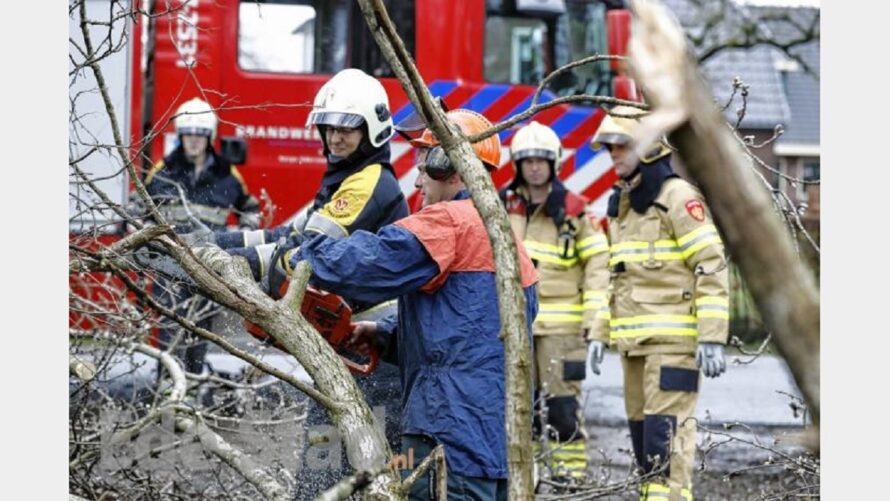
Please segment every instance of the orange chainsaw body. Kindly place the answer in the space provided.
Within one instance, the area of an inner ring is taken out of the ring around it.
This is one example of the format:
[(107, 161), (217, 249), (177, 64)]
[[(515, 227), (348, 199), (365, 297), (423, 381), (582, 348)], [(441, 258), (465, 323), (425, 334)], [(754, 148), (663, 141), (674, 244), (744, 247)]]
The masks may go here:
[[(379, 360), (379, 352), (371, 339), (365, 337), (354, 343), (350, 343), (353, 327), (351, 320), (352, 310), (342, 297), (338, 295), (308, 287), (305, 293), (301, 308), (301, 312), (304, 316), (336, 351), (352, 373), (362, 375), (370, 375), (374, 370)], [(246, 330), (253, 336), (283, 351), (288, 352), (281, 343), (270, 336), (259, 326), (245, 319)], [(359, 354), (355, 349), (365, 348), (369, 355), (369, 363), (360, 364), (348, 358), (344, 354)]]

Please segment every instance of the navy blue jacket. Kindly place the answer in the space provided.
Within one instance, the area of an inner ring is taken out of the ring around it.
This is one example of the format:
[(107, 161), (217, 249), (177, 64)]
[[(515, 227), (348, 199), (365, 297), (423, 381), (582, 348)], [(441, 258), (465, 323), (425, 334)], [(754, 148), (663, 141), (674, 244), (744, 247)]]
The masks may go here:
[(259, 210), (259, 203), (249, 193), (243, 179), (237, 169), (212, 149), (208, 149), (208, 165), (195, 180), (194, 176), (195, 166), (187, 160), (180, 146), (151, 169), (144, 181), (149, 194), (170, 223), (184, 225), (189, 227), (177, 186), (181, 187), (190, 204), (189, 208), (193, 214), (212, 229), (217, 230), (225, 228), (226, 220), (231, 212), (238, 214), (256, 214)]

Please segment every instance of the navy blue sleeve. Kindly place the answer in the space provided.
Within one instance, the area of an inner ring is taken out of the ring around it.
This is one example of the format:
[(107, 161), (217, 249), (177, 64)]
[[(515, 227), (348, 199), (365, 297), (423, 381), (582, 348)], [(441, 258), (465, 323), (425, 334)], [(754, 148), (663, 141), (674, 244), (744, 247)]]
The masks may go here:
[(417, 289), (439, 274), (438, 266), (417, 238), (409, 231), (399, 226), (386, 225), (376, 234), (360, 230), (343, 239), (334, 239), (322, 234), (303, 243), (298, 252), (294, 254), (290, 263), (293, 268), (299, 260), (307, 260), (313, 269), (312, 281), (321, 288), (364, 303), (376, 304)]

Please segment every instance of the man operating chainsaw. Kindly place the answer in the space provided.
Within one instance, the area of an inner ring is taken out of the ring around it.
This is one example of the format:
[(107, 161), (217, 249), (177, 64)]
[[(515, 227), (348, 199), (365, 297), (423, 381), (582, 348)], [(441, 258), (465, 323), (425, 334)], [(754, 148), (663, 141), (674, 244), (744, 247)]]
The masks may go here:
[[(360, 230), (341, 240), (323, 234), (306, 240), (289, 261), (290, 267), (305, 259), (312, 265), (312, 282), (324, 289), (374, 304), (398, 297), (397, 347), (402, 386), (401, 451), (419, 463), (439, 444), (443, 444), (446, 458), (449, 499), (507, 500), (507, 455), (504, 422), (505, 410), (504, 347), (499, 337), (500, 325), (493, 254), (485, 227), (462, 181), (433, 134), (428, 129), (410, 143), (418, 149), (419, 184), (425, 208), (374, 233)], [(536, 270), (521, 245), (517, 245), (529, 333), (537, 311)], [(468, 136), (491, 126), (481, 114), (460, 109), (447, 112), (448, 120)], [(498, 168), (500, 157), (500, 140), (494, 135), (473, 145), (474, 151), (489, 171)], [(410, 499), (430, 499), (430, 489), (439, 473), (434, 467), (411, 486)], [(378, 322), (378, 331), (395, 325), (391, 322)]]

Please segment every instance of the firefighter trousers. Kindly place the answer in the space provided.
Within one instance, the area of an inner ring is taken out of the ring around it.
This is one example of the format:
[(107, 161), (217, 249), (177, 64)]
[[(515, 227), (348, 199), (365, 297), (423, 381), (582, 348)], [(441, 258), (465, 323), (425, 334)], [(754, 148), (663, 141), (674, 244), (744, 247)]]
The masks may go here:
[(623, 353), (621, 359), (623, 367), (625, 402), (636, 464), (646, 473), (659, 470), (658, 475), (641, 489), (641, 499), (678, 500), (691, 501), (692, 476), (696, 443), (696, 424), (694, 412), (698, 396), (699, 373), (693, 354), (653, 354), (642, 356), (628, 356)]
[[(585, 445), (587, 434), (584, 426), (581, 384), (585, 378), (586, 362), (586, 342), (580, 335), (548, 335), (534, 337), (535, 376), (535, 387), (538, 394), (535, 400), (539, 409), (542, 402), (541, 395), (546, 393), (547, 421), (550, 431), (548, 435), (548, 451), (544, 463), (549, 466), (553, 474), (559, 476), (565, 475), (577, 478), (585, 477), (587, 466), (587, 457)], [(541, 428), (540, 413), (538, 409), (535, 413), (535, 435), (539, 438)], [(538, 445), (538, 438), (534, 443)]]

